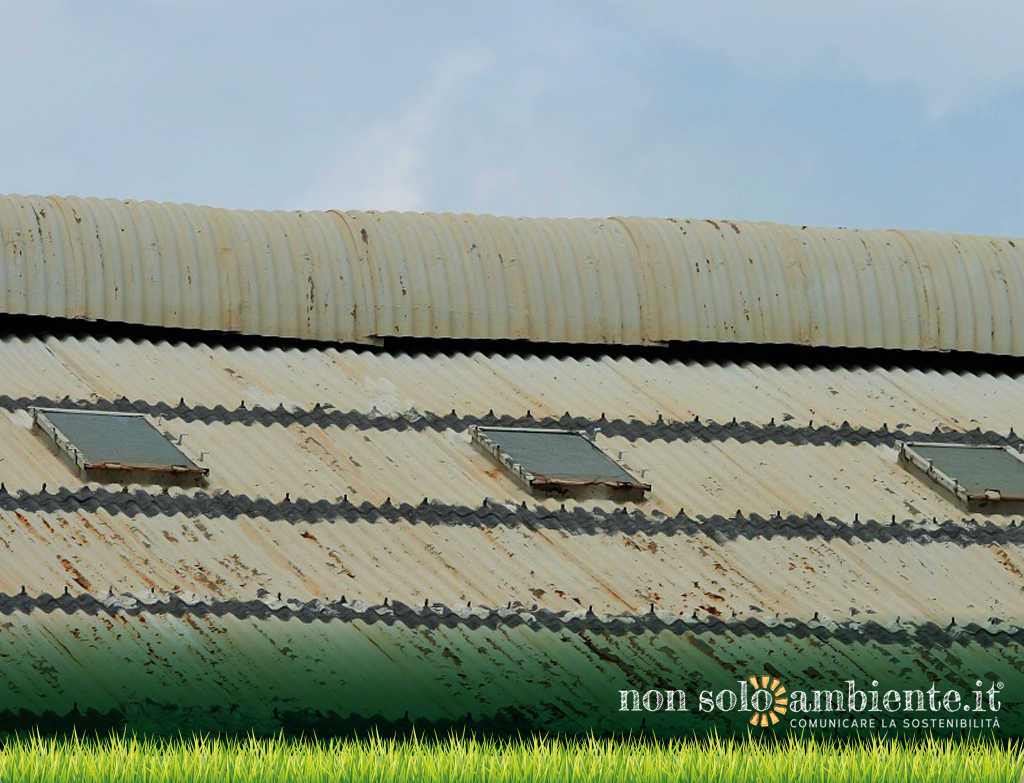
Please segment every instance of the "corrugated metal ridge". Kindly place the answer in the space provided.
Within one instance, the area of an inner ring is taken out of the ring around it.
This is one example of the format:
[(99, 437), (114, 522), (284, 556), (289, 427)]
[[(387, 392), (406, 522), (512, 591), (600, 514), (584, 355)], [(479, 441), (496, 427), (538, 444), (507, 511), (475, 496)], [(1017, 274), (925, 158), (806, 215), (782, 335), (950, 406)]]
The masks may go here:
[(0, 511), (38, 513), (102, 511), (154, 518), (179, 514), (189, 518), (253, 518), (292, 524), (372, 523), (395, 524), (403, 522), (436, 527), (500, 527), (560, 531), (575, 535), (643, 534), (649, 536), (704, 536), (718, 542), (775, 538), (824, 541), (938, 544), (950, 543), (959, 546), (1024, 545), (1024, 527), (1013, 521), (1003, 524), (969, 518), (926, 522), (910, 519), (881, 521), (856, 517), (851, 521), (814, 515), (739, 513), (729, 517), (721, 515), (689, 515), (681, 510), (676, 516), (651, 515), (635, 510), (574, 507), (555, 509), (487, 503), (477, 508), (434, 501), (419, 504), (354, 504), (345, 499), (340, 501), (303, 499), (278, 501), (229, 493), (153, 494), (140, 489), (129, 492), (86, 487), (73, 492), (65, 487), (55, 492), (9, 493), (0, 488)]
[(62, 612), (66, 614), (116, 614), (182, 617), (186, 615), (287, 620), (395, 625), (411, 628), (517, 628), (626, 636), (643, 632), (700, 633), (807, 638), (848, 642), (872, 640), (883, 644), (910, 643), (942, 648), (966, 639), (984, 646), (1024, 641), (1024, 628), (993, 616), (984, 623), (972, 622), (959, 626), (954, 619), (945, 628), (933, 622), (896, 621), (885, 624), (870, 620), (862, 622), (770, 617), (726, 620), (711, 615), (699, 620), (696, 610), (689, 620), (665, 611), (651, 611), (645, 614), (619, 614), (600, 617), (591, 611), (574, 612), (533, 609), (464, 606), (458, 609), (437, 603), (414, 608), (396, 600), (377, 605), (350, 604), (343, 599), (334, 602), (287, 600), (209, 600), (194, 596), (189, 600), (169, 592), (163, 600), (126, 594), (101, 599), (89, 594), (55, 596), (45, 593), (36, 596), (0, 594), (0, 615)]
[(522, 340), (552, 343), (631, 345), (683, 341), (871, 347), (1024, 355), (1024, 248), (1012, 239), (892, 230), (826, 229), (744, 222), (634, 218), (542, 219), (474, 215), (361, 212), (265, 212), (107, 199), (0, 196), (0, 312), (352, 343), (373, 343), (384, 337)]
[(1024, 449), (1024, 439), (1011, 428), (1008, 434), (981, 429), (959, 430), (937, 427), (929, 432), (856, 426), (844, 421), (840, 426), (775, 424), (774, 417), (767, 425), (746, 421), (721, 423), (710, 420), (671, 421), (661, 417), (655, 422), (575, 416), (533, 418), (491, 413), (483, 416), (456, 413), (408, 412), (386, 415), (325, 407), (286, 409), (282, 404), (273, 410), (262, 406), (227, 408), (223, 406), (186, 405), (183, 399), (176, 405), (123, 398), (78, 400), (0, 395), (0, 410), (17, 411), (32, 408), (58, 408), (146, 414), (155, 417), (191, 422), (271, 426), (299, 426), (351, 428), (366, 431), (445, 431), (464, 432), (473, 426), (521, 427), (600, 431), (605, 437), (621, 437), (628, 441), (664, 442), (691, 441), (711, 443), (728, 441), (819, 446), (845, 444), (850, 445), (897, 446), (900, 442), (926, 440), (939, 443), (1006, 446)]

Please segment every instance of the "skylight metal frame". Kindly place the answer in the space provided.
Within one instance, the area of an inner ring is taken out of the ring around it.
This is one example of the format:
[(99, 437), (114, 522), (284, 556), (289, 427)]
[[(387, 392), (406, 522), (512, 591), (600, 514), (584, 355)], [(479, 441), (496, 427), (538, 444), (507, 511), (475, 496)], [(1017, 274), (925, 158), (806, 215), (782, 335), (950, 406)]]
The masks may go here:
[[(32, 417), (34, 427), (47, 436), (47, 442), (84, 480), (121, 484), (144, 483), (169, 484), (188, 486), (197, 486), (203, 484), (210, 471), (208, 467), (201, 466), (180, 445), (169, 440), (150, 417), (140, 413), (115, 411), (101, 411), (84, 409), (29, 407), (29, 412)], [(116, 461), (98, 462), (90, 461), (82, 450), (47, 416), (52, 413), (98, 416), (109, 416), (141, 419), (149, 425), (157, 436), (163, 438), (192, 465), (150, 464), (130, 464)]]
[[(521, 484), (532, 491), (546, 495), (584, 497), (594, 495), (619, 499), (642, 500), (645, 492), (651, 491), (651, 485), (635, 479), (627, 469), (598, 446), (587, 431), (560, 429), (488, 426), (472, 425), (469, 430), (472, 440), (503, 467)], [(588, 444), (629, 477), (631, 481), (587, 481), (541, 475), (532, 472), (512, 457), (486, 434), (490, 432), (511, 432), (528, 434), (576, 436), (583, 438)]]
[(1016, 513), (1024, 508), (1024, 493), (1019, 494), (990, 489), (983, 492), (970, 492), (954, 477), (935, 466), (933, 461), (916, 452), (915, 447), (969, 449), (996, 451), (1003, 451), (1024, 466), (1024, 457), (1018, 451), (1001, 445), (918, 442), (903, 441), (899, 444), (898, 461), (912, 472), (931, 481), (962, 504), (967, 510), (991, 509), (996, 506), (1009, 513)]

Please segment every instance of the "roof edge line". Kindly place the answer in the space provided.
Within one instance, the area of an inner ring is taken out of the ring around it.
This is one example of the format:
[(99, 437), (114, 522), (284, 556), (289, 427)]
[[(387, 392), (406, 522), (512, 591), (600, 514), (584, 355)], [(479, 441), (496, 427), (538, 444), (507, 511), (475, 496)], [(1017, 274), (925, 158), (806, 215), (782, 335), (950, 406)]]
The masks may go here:
[(550, 358), (615, 358), (724, 364), (728, 363), (794, 367), (855, 369), (859, 368), (908, 369), (1014, 375), (1024, 375), (1024, 356), (949, 350), (928, 350), (874, 347), (819, 346), (791, 343), (672, 341), (661, 344), (631, 345), (578, 343), (482, 338), (385, 337), (373, 343), (334, 341), (169, 326), (149, 325), (106, 320), (9, 313), (0, 313), (0, 338), (105, 338), (135, 342), (165, 342), (228, 348), (315, 351), (329, 349), (377, 354), (446, 355), (481, 353), (493, 355)]

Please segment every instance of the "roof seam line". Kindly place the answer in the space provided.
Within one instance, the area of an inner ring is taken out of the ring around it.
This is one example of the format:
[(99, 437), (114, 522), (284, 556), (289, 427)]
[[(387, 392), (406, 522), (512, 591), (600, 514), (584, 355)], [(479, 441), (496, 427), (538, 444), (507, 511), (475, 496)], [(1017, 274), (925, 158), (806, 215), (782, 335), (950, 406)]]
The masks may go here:
[(89, 400), (55, 399), (40, 397), (13, 397), (1, 395), (0, 409), (13, 412), (35, 407), (145, 414), (157, 418), (191, 422), (273, 426), (312, 426), (322, 428), (352, 428), (364, 431), (467, 431), (471, 426), (552, 428), (598, 431), (605, 437), (620, 437), (631, 442), (721, 442), (730, 441), (798, 445), (869, 445), (894, 447), (902, 442), (926, 439), (938, 443), (998, 445), (1024, 449), (1024, 439), (1012, 430), (1007, 434), (977, 428), (958, 431), (936, 428), (932, 432), (892, 430), (885, 426), (879, 428), (855, 427), (846, 422), (837, 427), (828, 425), (798, 427), (787, 424), (758, 424), (747, 421), (720, 423), (710, 420), (671, 421), (660, 418), (656, 422), (574, 416), (540, 418), (491, 414), (487, 415), (418, 413), (389, 416), (318, 406), (288, 410), (281, 406), (271, 409), (260, 406), (235, 408), (179, 405), (123, 398)]
[[(360, 608), (346, 602), (292, 601), (273, 606), (259, 599), (244, 601), (235, 599), (187, 602), (177, 594), (168, 594), (165, 600), (142, 601), (130, 593), (101, 600), (90, 594), (53, 596), (47, 593), (10, 595), (0, 593), (0, 615), (27, 614), (33, 611), (112, 616), (117, 614), (166, 616), (232, 616), (238, 619), (296, 619), (304, 623), (340, 621), (404, 626), (408, 628), (464, 627), (497, 629), (525, 626), (532, 630), (554, 630), (578, 633), (596, 632), (618, 637), (642, 632), (701, 633), (808, 638), (845, 643), (870, 640), (888, 644), (916, 643), (942, 647), (965, 643), (977, 643), (983, 646), (1012, 643), (1024, 644), (1024, 627), (990, 628), (974, 622), (943, 627), (931, 622), (901, 622), (894, 628), (875, 621), (835, 623), (807, 622), (793, 617), (772, 621), (752, 617), (744, 620), (724, 620), (713, 617), (686, 620), (668, 613), (625, 614), (602, 618), (591, 612), (481, 608), (459, 612), (441, 603), (416, 609), (398, 601)], [(992, 618), (990, 626), (1006, 623), (1001, 618)]]
[(302, 523), (410, 523), (438, 527), (524, 527), (531, 530), (559, 530), (578, 535), (635, 534), (673, 536), (705, 536), (719, 543), (747, 539), (789, 539), (940, 544), (950, 543), (959, 546), (1024, 545), (1024, 527), (1014, 522), (1000, 526), (989, 520), (933, 521), (929, 526), (912, 519), (883, 521), (856, 519), (852, 522), (817, 515), (739, 514), (729, 517), (721, 515), (687, 515), (683, 510), (673, 517), (647, 515), (639, 511), (584, 509), (513, 508), (488, 501), (476, 508), (435, 502), (397, 505), (302, 499), (278, 501), (228, 493), (171, 494), (86, 488), (74, 492), (66, 488), (53, 492), (0, 492), (0, 511), (38, 513), (96, 511), (151, 517), (181, 514), (190, 518), (257, 518), (271, 522)]

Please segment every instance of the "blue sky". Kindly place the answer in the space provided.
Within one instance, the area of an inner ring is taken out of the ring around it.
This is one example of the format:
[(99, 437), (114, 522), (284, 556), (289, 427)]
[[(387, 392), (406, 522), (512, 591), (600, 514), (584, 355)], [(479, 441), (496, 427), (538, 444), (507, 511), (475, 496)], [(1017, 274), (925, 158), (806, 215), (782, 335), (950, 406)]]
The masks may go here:
[(625, 2), (288, 2), (5, 2), (0, 9), (6, 34), (0, 61), (7, 75), (0, 117), (0, 192), (152, 199), (252, 208), (428, 210), (559, 216), (632, 215), (746, 219), (828, 226), (891, 227), (1024, 236), (1024, 4), (1008, 2), (741, 3)]

